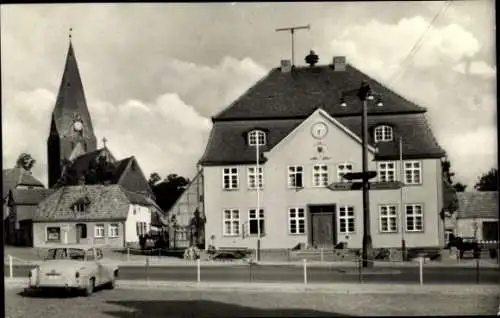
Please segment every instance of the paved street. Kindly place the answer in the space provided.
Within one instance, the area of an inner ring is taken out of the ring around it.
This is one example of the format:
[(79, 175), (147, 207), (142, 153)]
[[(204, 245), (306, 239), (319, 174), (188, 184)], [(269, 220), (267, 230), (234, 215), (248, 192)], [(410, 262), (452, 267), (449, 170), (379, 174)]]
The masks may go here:
[[(287, 282), (292, 283), (303, 282), (303, 268), (295, 266), (268, 266), (258, 265), (248, 266), (239, 265), (235, 266), (201, 267), (201, 281), (207, 281), (246, 282), (250, 281), (257, 282)], [(197, 277), (196, 266), (160, 267), (134, 267), (120, 266), (120, 278), (130, 280), (141, 280), (196, 281)], [(385, 267), (383, 268), (365, 269), (362, 278), (364, 282), (377, 283), (419, 283), (419, 272), (418, 267), (402, 268), (396, 268)], [(429, 267), (424, 269), (424, 283), (439, 283), (476, 284), (476, 268), (435, 268)], [(347, 283), (359, 281), (358, 269), (350, 267), (341, 268), (310, 267), (308, 271), (308, 281), (312, 283), (341, 282)], [(479, 272), (479, 283), (484, 284), (493, 284), (500, 285), (500, 270), (495, 268), (482, 268)], [(14, 266), (14, 277), (27, 277), (29, 266)], [(9, 267), (5, 266), (5, 275), (9, 275)]]
[(120, 289), (99, 291), (89, 298), (54, 293), (41, 296), (23, 294), (22, 288), (6, 289), (5, 306), (5, 317), (10, 318), (36, 317), (65, 318), (72, 316), (99, 318), (115, 318), (194, 317), (278, 316), (287, 317), (335, 316), (390, 315), (495, 315), (499, 301), (499, 295), (473, 295), (469, 296), (429, 294), (334, 294), (309, 292), (305, 293), (249, 292), (189, 291), (147, 290)]

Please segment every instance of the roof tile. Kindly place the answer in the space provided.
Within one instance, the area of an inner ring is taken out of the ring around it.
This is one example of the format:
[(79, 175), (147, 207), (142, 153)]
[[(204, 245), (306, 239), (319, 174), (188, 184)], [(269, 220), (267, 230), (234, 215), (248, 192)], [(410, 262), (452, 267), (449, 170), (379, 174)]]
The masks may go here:
[[(281, 120), (257, 120), (222, 122), (215, 122), (205, 152), (200, 161), (204, 165), (233, 164), (255, 163), (255, 148), (247, 146), (246, 133), (252, 129), (259, 128), (268, 131), (267, 144), (261, 148), (263, 152), (270, 150), (304, 121), (300, 119), (283, 119)], [(445, 153), (434, 138), (432, 132), (425, 119), (425, 114), (405, 114), (369, 116), (368, 121), (369, 131), (373, 130), (378, 124), (392, 124), (394, 131), (393, 141), (381, 142), (376, 145), (379, 151), (374, 159), (378, 160), (394, 160), (399, 158), (399, 137), (403, 138), (403, 155), (404, 159), (419, 158), (442, 157)], [(355, 134), (361, 138), (361, 116), (351, 116), (334, 118)], [(372, 133), (369, 133), (369, 143), (375, 146)]]
[(458, 201), (457, 219), (476, 218), (491, 218), (498, 219), (498, 191), (487, 191), (485, 192), (461, 192), (457, 193)]
[(350, 107), (340, 107), (341, 92), (357, 89), (362, 81), (368, 82), (374, 91), (382, 96), (384, 107), (373, 107), (369, 108), (369, 114), (377, 114), (417, 112), (426, 112), (425, 108), (418, 106), (399, 95), (351, 65), (346, 65), (346, 71), (333, 71), (332, 66), (298, 67), (292, 72), (284, 73), (278, 68), (271, 70), (269, 74), (257, 83), (228, 107), (214, 117), (214, 121), (223, 120), (252, 119), (289, 118), (304, 118), (311, 114), (316, 108), (322, 108), (334, 117), (347, 115), (360, 114), (362, 109), (362, 103), (355, 97), (348, 97), (346, 101)]

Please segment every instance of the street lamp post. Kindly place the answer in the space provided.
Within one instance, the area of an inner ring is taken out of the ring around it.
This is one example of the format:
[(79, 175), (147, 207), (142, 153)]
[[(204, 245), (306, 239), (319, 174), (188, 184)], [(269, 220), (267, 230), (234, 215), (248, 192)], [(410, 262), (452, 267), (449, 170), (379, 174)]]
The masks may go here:
[[(346, 106), (345, 97), (355, 95), (359, 98), (362, 103), (362, 184), (362, 192), (363, 214), (363, 232), (362, 265), (364, 268), (373, 266), (372, 258), (373, 256), (371, 252), (372, 248), (372, 243), (370, 227), (370, 219), (369, 184), (368, 163), (368, 123), (367, 116), (368, 100), (373, 100), (374, 98), (371, 88), (368, 83), (362, 82), (361, 87), (358, 89), (342, 93), (342, 106)], [(378, 104), (382, 105), (380, 98)]]

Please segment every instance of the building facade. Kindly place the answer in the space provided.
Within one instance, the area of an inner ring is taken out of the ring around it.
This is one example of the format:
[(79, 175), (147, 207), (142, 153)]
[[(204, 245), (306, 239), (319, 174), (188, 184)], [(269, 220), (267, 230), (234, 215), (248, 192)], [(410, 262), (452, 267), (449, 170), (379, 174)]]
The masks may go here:
[(29, 172), (22, 167), (17, 166), (11, 169), (7, 169), (3, 170), (3, 178), (2, 182), (3, 186), (3, 204), (4, 242), (8, 245), (29, 246), (32, 244), (31, 219), (36, 206), (45, 196), (49, 192), (40, 181), (33, 177), (30, 170)]
[(204, 201), (203, 188), (203, 174), (201, 169), (192, 180), (168, 212), (170, 218), (169, 237), (169, 242), (171, 247), (188, 247), (194, 245), (203, 246), (205, 241), (204, 226), (205, 218), (203, 202)]
[[(347, 244), (348, 248), (361, 248), (363, 232), (362, 192), (353, 184), (342, 178), (345, 173), (362, 171), (361, 102), (354, 98), (347, 101), (347, 107), (340, 103), (342, 91), (357, 88), (362, 81), (368, 82), (383, 99), (383, 104), (376, 101), (368, 106), (369, 147), (368, 152), (369, 170), (378, 172), (370, 187), (370, 226), (374, 248), (399, 248), (403, 237), (408, 248), (444, 247), (444, 224), (440, 216), (443, 208), (443, 194), (441, 160), (445, 154), (434, 138), (425, 117), (426, 109), (411, 103), (340, 59), (335, 59), (333, 65), (274, 69), (227, 108), (213, 118), (213, 128), (205, 151), (199, 163), (203, 167), (204, 183), (204, 203), (206, 218), (205, 236), (207, 243), (219, 248), (230, 247), (256, 248), (260, 232), (260, 245), (262, 249), (294, 248), (299, 245), (311, 247), (332, 247), (341, 242)], [(400, 137), (402, 142), (403, 166), (401, 170), (399, 144)]]
[(454, 232), (454, 235), (464, 238), (473, 238), (483, 243), (496, 244), (499, 238), (498, 211), (498, 191), (487, 191), (485, 192), (465, 192), (457, 193), (459, 207), (452, 220)]
[(120, 248), (132, 245), (139, 246), (139, 236), (149, 233), (154, 222), (155, 215), (161, 215), (161, 211), (151, 198), (128, 191), (119, 185), (82, 185), (80, 186), (66, 186), (56, 191), (39, 204), (33, 222), (33, 241), (35, 247), (42, 247), (55, 244), (95, 244), (112, 248)]

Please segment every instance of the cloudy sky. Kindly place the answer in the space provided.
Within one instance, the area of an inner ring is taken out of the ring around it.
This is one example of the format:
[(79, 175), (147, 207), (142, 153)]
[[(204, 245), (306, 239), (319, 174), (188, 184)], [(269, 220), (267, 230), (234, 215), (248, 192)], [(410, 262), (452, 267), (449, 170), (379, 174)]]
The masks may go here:
[(282, 60), (291, 56), (289, 34), (273, 30), (278, 27), (311, 24), (311, 31), (296, 32), (296, 64), (303, 64), (305, 56), (311, 48), (320, 56), (320, 64), (330, 63), (333, 55), (346, 55), (349, 62), (411, 100), (428, 108), (428, 118), (437, 139), (447, 152), (458, 179), (472, 187), (478, 175), (497, 165), (495, 27), (494, 1), (454, 1), (427, 32), (418, 51), (408, 63), (403, 62), (433, 18), (444, 6), (446, 2), (373, 2), (289, 3), (137, 4), (1, 5), (1, 37), (3, 168), (11, 167), (21, 152), (30, 152), (37, 161), (34, 174), (46, 183), (46, 141), (49, 130), (49, 119), (60, 82), (68, 46), (68, 28), (73, 27), (73, 42), (97, 138), (107, 137), (110, 148), (117, 158), (135, 154), (147, 176), (154, 170), (164, 176), (172, 172), (193, 178), (196, 163), (204, 149), (211, 126), (210, 117), (225, 107)]

